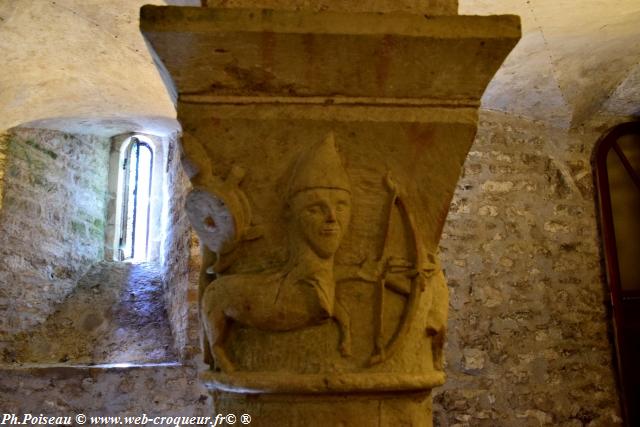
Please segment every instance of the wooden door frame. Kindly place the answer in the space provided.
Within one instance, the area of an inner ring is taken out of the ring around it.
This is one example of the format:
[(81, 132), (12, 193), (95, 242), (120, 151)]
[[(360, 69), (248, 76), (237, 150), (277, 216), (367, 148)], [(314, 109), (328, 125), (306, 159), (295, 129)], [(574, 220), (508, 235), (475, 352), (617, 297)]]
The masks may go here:
[(624, 319), (623, 304), (625, 300), (640, 299), (640, 291), (621, 291), (620, 272), (617, 250), (607, 166), (607, 156), (611, 149), (615, 149), (618, 140), (622, 137), (628, 135), (640, 135), (640, 122), (631, 122), (617, 125), (606, 132), (598, 141), (595, 147), (592, 161), (594, 167), (595, 191), (598, 207), (600, 233), (605, 257), (604, 261), (611, 301), (618, 373), (621, 392), (621, 399), (622, 409), (625, 421), (628, 426), (633, 425), (630, 405), (637, 405), (637, 402), (629, 401), (633, 384), (629, 384), (629, 366), (630, 362), (627, 358), (625, 350), (627, 346), (623, 332)]

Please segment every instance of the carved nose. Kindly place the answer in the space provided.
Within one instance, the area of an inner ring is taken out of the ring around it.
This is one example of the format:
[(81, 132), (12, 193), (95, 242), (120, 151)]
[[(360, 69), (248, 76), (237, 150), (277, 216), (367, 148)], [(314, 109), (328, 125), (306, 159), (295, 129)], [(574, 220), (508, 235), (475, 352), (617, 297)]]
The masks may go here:
[(336, 214), (335, 209), (329, 208), (328, 208), (326, 212), (326, 222), (328, 222), (333, 223), (331, 222), (336, 222)]

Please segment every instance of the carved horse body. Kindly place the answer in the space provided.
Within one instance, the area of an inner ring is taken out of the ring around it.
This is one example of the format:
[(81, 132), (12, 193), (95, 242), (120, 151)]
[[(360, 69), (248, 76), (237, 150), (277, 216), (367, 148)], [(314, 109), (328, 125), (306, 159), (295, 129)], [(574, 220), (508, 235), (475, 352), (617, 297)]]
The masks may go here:
[(294, 267), (280, 272), (227, 275), (211, 282), (204, 293), (202, 314), (211, 352), (215, 359), (218, 368), (226, 372), (234, 371), (233, 364), (226, 355), (224, 345), (230, 327), (233, 322), (267, 331), (289, 331), (319, 324), (331, 318), (335, 319), (339, 327), (341, 335), (340, 351), (346, 356), (350, 354), (350, 332), (349, 317), (339, 301), (335, 301), (335, 284), (331, 271), (321, 271), (303, 274)]

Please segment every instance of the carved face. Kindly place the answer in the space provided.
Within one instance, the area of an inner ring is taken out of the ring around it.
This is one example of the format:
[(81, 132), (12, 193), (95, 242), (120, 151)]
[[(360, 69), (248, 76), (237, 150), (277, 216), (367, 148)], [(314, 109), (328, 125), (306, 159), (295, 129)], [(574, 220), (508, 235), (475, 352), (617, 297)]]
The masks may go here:
[(330, 257), (336, 252), (347, 229), (350, 220), (351, 208), (351, 197), (348, 191), (337, 189), (316, 188), (302, 191), (296, 194), (291, 201), (292, 214), (299, 235), (314, 251), (321, 259)]

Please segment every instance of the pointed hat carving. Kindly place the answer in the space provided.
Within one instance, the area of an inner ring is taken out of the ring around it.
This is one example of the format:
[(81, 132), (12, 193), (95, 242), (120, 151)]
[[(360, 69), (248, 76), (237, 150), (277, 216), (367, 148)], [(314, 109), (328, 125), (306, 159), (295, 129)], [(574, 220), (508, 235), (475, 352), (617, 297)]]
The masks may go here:
[(289, 184), (288, 195), (290, 197), (301, 191), (317, 188), (340, 189), (351, 192), (351, 189), (348, 176), (339, 156), (335, 145), (335, 141), (333, 131), (322, 142), (315, 144), (303, 151), (295, 165)]

